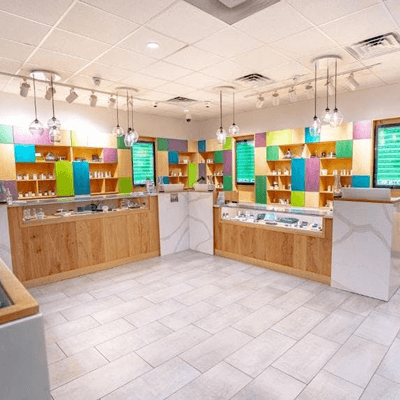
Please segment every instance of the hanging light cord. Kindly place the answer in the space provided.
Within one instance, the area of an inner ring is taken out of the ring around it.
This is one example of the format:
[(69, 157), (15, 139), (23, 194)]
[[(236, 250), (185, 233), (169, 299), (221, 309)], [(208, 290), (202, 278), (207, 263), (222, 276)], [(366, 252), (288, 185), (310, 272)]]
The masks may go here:
[(132, 130), (134, 131), (133, 115), (133, 98), (131, 95), (131, 103), (132, 101), (131, 106), (131, 114)]
[(315, 120), (317, 117), (317, 108), (316, 110), (317, 104), (317, 65), (315, 61), (315, 94), (314, 109), (315, 113), (314, 118)]
[(233, 124), (235, 124), (235, 91), (233, 91)]
[(222, 90), (220, 90), (220, 128), (221, 132), (223, 128), (222, 125)]
[(128, 94), (128, 90), (126, 93), (127, 98), (126, 96), (127, 102), (127, 126), (128, 124), (127, 129), (129, 129), (129, 103)]
[[(329, 64), (327, 67), (327, 79), (326, 83), (327, 93), (327, 103), (326, 110), (329, 110)], [(328, 60), (327, 62), (329, 62)]]
[(337, 110), (337, 101), (336, 103), (337, 95), (337, 57), (335, 60), (335, 110)]
[(37, 121), (37, 111), (36, 96), (35, 78), (33, 76), (33, 82), (34, 96), (34, 100), (35, 116), (35, 121)]
[(119, 112), (118, 107), (119, 109), (118, 102), (118, 94), (116, 95), (117, 111), (117, 127), (121, 126), (119, 124)]
[(53, 118), (53, 122), (55, 118), (54, 98), (54, 94), (53, 81), (53, 76), (52, 73), (50, 78), (51, 84), (51, 90), (52, 102)]

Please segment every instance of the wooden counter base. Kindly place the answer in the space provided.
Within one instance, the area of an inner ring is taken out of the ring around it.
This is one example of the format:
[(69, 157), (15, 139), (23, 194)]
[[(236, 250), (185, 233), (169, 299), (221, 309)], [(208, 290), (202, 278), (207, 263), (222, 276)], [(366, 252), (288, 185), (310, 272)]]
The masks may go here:
[(219, 208), (214, 208), (214, 246), (216, 255), (234, 259), (272, 269), (289, 274), (324, 283), (330, 284), (332, 251), (332, 219), (324, 219), (324, 229), (322, 236), (308, 235), (303, 232), (296, 233), (292, 231), (285, 232), (249, 224), (232, 223), (228, 221), (221, 220)]

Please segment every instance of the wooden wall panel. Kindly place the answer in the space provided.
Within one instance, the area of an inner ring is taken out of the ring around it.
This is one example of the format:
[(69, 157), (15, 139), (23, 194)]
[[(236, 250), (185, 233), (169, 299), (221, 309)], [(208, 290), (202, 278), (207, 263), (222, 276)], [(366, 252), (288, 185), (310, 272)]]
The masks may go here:
[(373, 139), (359, 139), (353, 141), (353, 162), (352, 167), (353, 175), (373, 175), (373, 163), (370, 161), (373, 160)]
[(301, 144), (305, 143), (305, 128), (299, 128), (297, 129), (291, 129), (292, 140), (292, 144)]
[(130, 236), (128, 236), (128, 231), (126, 221), (126, 217), (120, 216), (110, 219), (104, 219), (103, 222), (104, 236), (104, 240), (106, 244), (105, 253), (106, 257), (106, 261), (110, 261), (129, 257), (130, 249), (129, 251), (130, 241)]
[(65, 146), (70, 147), (71, 145), (71, 131), (67, 130), (61, 130), (61, 138), (60, 142), (54, 143), (54, 146)]
[(117, 171), (118, 177), (132, 177), (132, 167), (131, 154), (131, 150), (119, 149), (118, 150), (118, 164)]
[(323, 142), (328, 141), (351, 140), (353, 139), (353, 122), (345, 123), (336, 128), (333, 128), (328, 125), (322, 125), (321, 130), (321, 134), (320, 141)]
[(319, 192), (305, 192), (305, 207), (319, 207)]
[(0, 144), (0, 180), (16, 180), (16, 169), (14, 149), (14, 144)]
[(169, 169), (168, 156), (168, 152), (166, 151), (158, 151), (156, 155), (156, 173), (157, 177), (160, 176), (169, 176)]
[(101, 219), (94, 220), (85, 220), (76, 222), (77, 240), (78, 262), (80, 268), (86, 267), (92, 265), (104, 263), (106, 261), (105, 254), (105, 246), (103, 225)]
[(198, 144), (196, 140), (189, 140), (188, 143), (188, 152), (192, 152), (197, 153), (198, 151)]
[(266, 158), (266, 147), (259, 147), (255, 148), (255, 175), (266, 175), (268, 172), (268, 164)]

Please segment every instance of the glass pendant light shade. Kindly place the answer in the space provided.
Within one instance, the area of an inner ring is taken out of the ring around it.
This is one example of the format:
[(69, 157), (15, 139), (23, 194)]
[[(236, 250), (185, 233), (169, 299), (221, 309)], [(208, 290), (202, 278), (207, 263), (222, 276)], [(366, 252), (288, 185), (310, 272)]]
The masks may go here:
[(238, 135), (240, 130), (239, 127), (234, 123), (230, 126), (229, 130), (229, 134), (233, 136), (237, 135), (237, 133)]
[(227, 135), (226, 131), (221, 127), (217, 130), (216, 134), (218, 143), (222, 145), (226, 143), (226, 139)]
[(52, 118), (48, 120), (47, 124), (49, 128), (55, 127), (53, 126), (60, 127), (61, 125), (61, 123), (57, 118), (53, 116)]
[(138, 142), (139, 136), (138, 132), (134, 129), (132, 131), (133, 143), (134, 143)]
[(44, 128), (41, 122), (37, 119), (35, 119), (29, 126), (29, 131), (30, 131), (32, 135), (42, 135), (44, 131)]
[(322, 117), (322, 120), (324, 124), (330, 124), (331, 119), (332, 117), (332, 113), (329, 108), (326, 108), (324, 113)]
[(131, 147), (134, 142), (134, 138), (133, 131), (131, 128), (128, 128), (127, 133), (126, 133), (124, 138), (124, 142), (126, 146), (127, 147)]
[(343, 121), (344, 118), (342, 113), (336, 108), (335, 109), (330, 120), (330, 125), (335, 128), (341, 125)]
[(61, 142), (61, 133), (59, 127), (55, 126), (54, 126), (50, 128), (49, 133), (50, 138), (53, 143), (57, 143)]
[(124, 134), (124, 129), (120, 126), (118, 125), (114, 127), (112, 133), (114, 136), (118, 138), (118, 137), (122, 137)]
[(321, 123), (320, 119), (316, 116), (314, 116), (313, 123), (310, 129), (310, 134), (313, 136), (319, 136), (321, 131)]

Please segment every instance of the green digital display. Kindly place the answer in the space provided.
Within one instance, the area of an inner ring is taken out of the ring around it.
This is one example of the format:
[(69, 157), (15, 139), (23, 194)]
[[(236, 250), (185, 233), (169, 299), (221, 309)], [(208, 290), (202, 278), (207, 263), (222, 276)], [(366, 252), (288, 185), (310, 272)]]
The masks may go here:
[(132, 155), (133, 177), (133, 185), (145, 185), (146, 179), (150, 179), (151, 181), (155, 183), (154, 162), (154, 143), (144, 142), (137, 142), (132, 145)]
[(385, 125), (377, 126), (376, 130), (375, 145), (375, 163), (374, 186), (377, 187), (385, 187), (387, 188), (400, 187), (400, 125)]
[(236, 184), (254, 184), (255, 180), (254, 157), (254, 140), (249, 140), (245, 141), (236, 141)]

